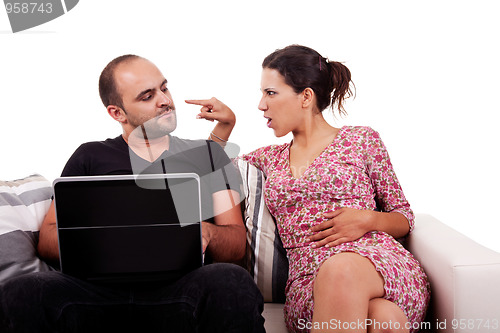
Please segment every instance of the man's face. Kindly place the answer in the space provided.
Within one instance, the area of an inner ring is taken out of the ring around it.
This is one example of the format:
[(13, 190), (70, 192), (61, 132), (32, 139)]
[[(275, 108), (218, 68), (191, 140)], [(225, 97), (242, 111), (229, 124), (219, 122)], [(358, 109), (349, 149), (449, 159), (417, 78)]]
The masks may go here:
[(164, 136), (176, 129), (176, 118), (175, 107), (170, 93), (167, 87), (167, 81), (157, 67), (149, 61), (142, 58), (138, 58), (126, 62), (119, 65), (115, 70), (114, 76), (118, 92), (122, 98), (123, 110), (127, 119), (123, 126), (129, 134), (136, 128), (143, 125), (142, 131), (135, 131), (142, 134), (145, 129), (148, 139)]

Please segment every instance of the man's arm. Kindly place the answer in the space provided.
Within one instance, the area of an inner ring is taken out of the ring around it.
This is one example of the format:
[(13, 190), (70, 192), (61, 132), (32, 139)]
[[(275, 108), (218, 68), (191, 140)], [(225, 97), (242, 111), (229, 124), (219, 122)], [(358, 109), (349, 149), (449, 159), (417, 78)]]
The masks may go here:
[(59, 261), (59, 255), (58, 238), (57, 231), (55, 209), (54, 202), (53, 200), (48, 211), (41, 226), (39, 234), (38, 251), (40, 257), (46, 260), (51, 261)]
[(231, 190), (223, 190), (213, 194), (215, 220), (215, 224), (204, 222), (202, 223), (203, 241), (203, 248), (206, 249), (215, 262), (236, 262), (240, 260), (244, 257), (246, 248), (246, 230), (244, 225), (240, 207), (240, 198), (238, 192)]

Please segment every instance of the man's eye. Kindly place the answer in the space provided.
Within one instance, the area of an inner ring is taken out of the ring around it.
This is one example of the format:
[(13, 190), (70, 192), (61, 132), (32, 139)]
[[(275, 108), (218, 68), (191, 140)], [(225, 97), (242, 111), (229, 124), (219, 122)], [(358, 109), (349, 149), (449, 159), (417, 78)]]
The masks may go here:
[(143, 101), (147, 101), (151, 99), (152, 97), (152, 95), (147, 95), (143, 97), (142, 100)]
[(169, 90), (167, 89), (169, 88), (165, 87), (161, 90), (165, 93)]

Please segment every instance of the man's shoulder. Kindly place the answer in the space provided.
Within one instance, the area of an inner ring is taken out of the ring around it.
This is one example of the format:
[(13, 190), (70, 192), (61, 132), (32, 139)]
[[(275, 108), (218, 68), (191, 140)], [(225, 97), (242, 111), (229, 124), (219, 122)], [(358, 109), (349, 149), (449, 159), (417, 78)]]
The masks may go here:
[(195, 163), (198, 167), (202, 168), (213, 167), (217, 169), (230, 163), (230, 160), (222, 147), (218, 143), (211, 140), (197, 139), (198, 140), (188, 139), (182, 139), (177, 137), (171, 136), (171, 150), (172, 156), (177, 156), (186, 161), (191, 161), (191, 163)]
[(199, 139), (189, 139), (181, 138), (174, 136), (170, 136), (171, 139), (173, 144), (180, 147), (193, 148), (194, 148), (207, 145), (207, 140)]
[(203, 158), (209, 156), (206, 154), (220, 155), (223, 150), (218, 143), (210, 140), (198, 139), (187, 139), (171, 136), (171, 152), (176, 154), (178, 153), (182, 153), (190, 155), (197, 155), (198, 158)]
[(124, 140), (121, 135), (114, 138), (109, 138), (105, 140), (101, 141), (91, 141), (81, 144), (78, 150), (83, 151), (90, 151), (111, 149), (120, 150), (128, 150), (128, 145)]
[(84, 176), (111, 174), (127, 174), (131, 173), (131, 167), (128, 146), (121, 136), (103, 141), (93, 141), (84, 143), (80, 145), (66, 163), (62, 173), (63, 176)]
[(71, 157), (69, 161), (75, 160), (79, 161), (100, 160), (108, 160), (113, 158), (117, 156), (128, 156), (128, 146), (121, 136), (115, 138), (111, 138), (101, 141), (92, 141), (86, 142), (80, 145), (75, 151)]

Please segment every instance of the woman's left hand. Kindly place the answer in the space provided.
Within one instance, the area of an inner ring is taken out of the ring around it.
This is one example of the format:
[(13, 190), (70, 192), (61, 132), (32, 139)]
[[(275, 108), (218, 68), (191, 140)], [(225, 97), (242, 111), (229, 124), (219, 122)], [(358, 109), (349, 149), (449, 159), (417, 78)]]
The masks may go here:
[(360, 238), (366, 233), (373, 230), (372, 225), (376, 212), (368, 210), (362, 210), (350, 208), (340, 208), (330, 212), (324, 213), (324, 215), (328, 220), (309, 229), (311, 234), (306, 241), (312, 242), (311, 246), (315, 248), (324, 246), (327, 247), (333, 247), (343, 243), (356, 240)]

